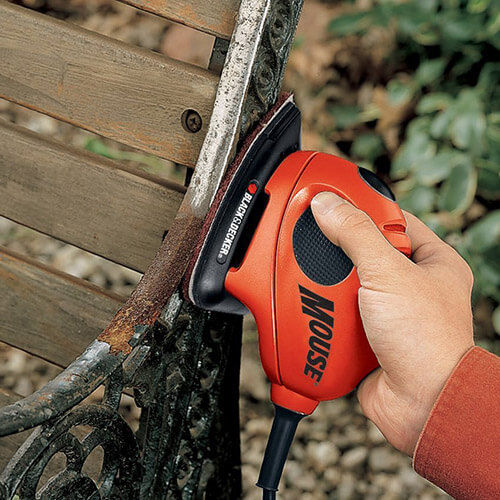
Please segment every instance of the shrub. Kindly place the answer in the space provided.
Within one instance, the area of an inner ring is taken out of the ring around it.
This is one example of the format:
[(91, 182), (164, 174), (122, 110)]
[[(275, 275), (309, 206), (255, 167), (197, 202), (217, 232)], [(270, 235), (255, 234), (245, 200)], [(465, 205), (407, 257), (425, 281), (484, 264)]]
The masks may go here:
[[(401, 111), (400, 145), (391, 153), (386, 138), (376, 125), (385, 111), (373, 104), (347, 112), (342, 106), (333, 106), (333, 115), (337, 128), (365, 123), (363, 130), (352, 143), (348, 154), (377, 168), (377, 159), (385, 155), (390, 161), (389, 173), (402, 206), (420, 217), (459, 251), (471, 265), (475, 276), (474, 301), (486, 298), (496, 307), (493, 317), (494, 329), (500, 334), (500, 151), (500, 4), (494, 0), (412, 0), (406, 1), (378, 0), (367, 10), (350, 12), (332, 19), (329, 29), (333, 37), (364, 37), (374, 30), (386, 30), (394, 32), (395, 46), (386, 57), (384, 75), (389, 75), (384, 83), (389, 106)], [(375, 117), (375, 126), (366, 123)]]

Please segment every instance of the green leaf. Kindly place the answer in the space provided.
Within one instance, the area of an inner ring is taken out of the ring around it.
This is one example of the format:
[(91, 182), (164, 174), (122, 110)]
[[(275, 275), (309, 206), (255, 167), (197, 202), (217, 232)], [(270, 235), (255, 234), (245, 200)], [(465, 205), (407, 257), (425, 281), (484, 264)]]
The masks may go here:
[(415, 74), (415, 78), (417, 82), (420, 86), (425, 86), (429, 85), (437, 80), (442, 77), (445, 68), (447, 64), (447, 60), (441, 58), (439, 59), (434, 59), (425, 61), (421, 63), (417, 70)]
[(443, 110), (449, 107), (452, 102), (452, 97), (445, 93), (432, 93), (426, 95), (421, 98), (416, 108), (417, 114), (424, 114), (431, 113), (437, 111)]
[(427, 15), (434, 14), (439, 6), (440, 0), (420, 0), (417, 4), (420, 9), (424, 15)]
[(435, 155), (436, 149), (436, 144), (430, 140), (427, 134), (421, 132), (411, 135), (409, 138), (403, 145), (398, 152), (393, 162), (391, 169), (391, 174), (393, 178), (398, 179), (403, 177), (416, 168), (422, 163), (430, 159)]
[(481, 112), (476, 112), (472, 111), (467, 113), (459, 113), (454, 119), (450, 127), (450, 136), (454, 144), (458, 147), (464, 149), (473, 149), (479, 152), (482, 148), (486, 126), (486, 122), (485, 115)]
[(449, 176), (443, 184), (440, 191), (439, 196), (438, 205), (441, 210), (445, 210), (449, 212), (459, 214), (464, 213), (473, 201), (476, 189), (477, 181), (477, 174), (470, 161), (463, 161), (454, 167)]
[(442, 32), (444, 37), (448, 38), (450, 42), (454, 43), (459, 42), (469, 42), (475, 40), (477, 35), (481, 32), (481, 19), (477, 16), (459, 16), (459, 10), (453, 11), (449, 9), (450, 14), (441, 16), (442, 26)]
[(407, 130), (407, 138), (409, 139), (418, 134), (424, 134), (429, 137), (430, 133), (430, 129), (432, 121), (431, 117), (427, 116), (421, 116), (413, 119), (409, 124)]
[(438, 45), (440, 41), (440, 34), (437, 28), (433, 25), (429, 23), (425, 26), (420, 26), (420, 29), (415, 31), (413, 35), (414, 40), (419, 44), (425, 46), (429, 46)]
[(478, 193), (483, 197), (489, 200), (496, 200), (500, 199), (500, 163), (488, 160), (478, 160), (477, 164), (478, 166)]
[(435, 201), (435, 193), (433, 189), (425, 186), (416, 186), (405, 195), (399, 197), (398, 202), (400, 207), (416, 215), (424, 214), (430, 212), (433, 208)]
[(492, 112), (487, 115), (487, 121), (489, 126), (496, 126), (500, 125), (500, 112)]
[(413, 86), (409, 83), (405, 83), (398, 79), (393, 79), (388, 83), (387, 88), (387, 94), (389, 102), (393, 105), (396, 106), (402, 105), (411, 100), (413, 96), (414, 92)]
[(435, 233), (441, 238), (444, 239), (449, 232), (448, 228), (443, 226), (441, 220), (441, 214), (437, 213), (422, 213), (420, 216), (421, 220)]
[(438, 139), (445, 138), (448, 134), (450, 125), (455, 115), (455, 109), (449, 108), (437, 114), (431, 124), (430, 130), (430, 134), (433, 138)]
[(482, 97), (483, 95), (481, 89), (475, 88), (470, 88), (466, 87), (461, 90), (456, 101), (456, 111), (462, 113), (466, 113), (483, 112), (483, 104)]
[[(494, 37), (496, 35), (500, 32), (500, 10), (496, 11), (498, 12), (493, 12), (488, 21), (486, 27), (486, 32), (490, 37)], [(491, 38), (489, 42), (493, 41)], [(498, 48), (496, 45), (495, 46)]]
[(482, 90), (484, 92), (488, 92), (488, 89), (494, 88), (498, 83), (500, 79), (500, 64), (496, 62), (487, 62), (482, 68), (478, 80), (477, 88)]
[(480, 255), (476, 255), (475, 259), (477, 262), (474, 268), (474, 275), (477, 280), (477, 284), (480, 291), (483, 296), (487, 296), (494, 297), (497, 301), (500, 300), (500, 268), (496, 262), (500, 259), (500, 255), (496, 254), (496, 261), (492, 256)]
[(363, 31), (370, 26), (370, 11), (365, 11), (363, 12), (356, 12), (342, 15), (332, 20), (329, 24), (328, 28), (330, 32), (338, 36), (345, 36), (351, 34), (357, 34)]
[(339, 105), (329, 107), (329, 111), (333, 116), (335, 120), (335, 124), (337, 129), (344, 129), (350, 127), (359, 123), (361, 110), (358, 106)]
[(419, 183), (426, 185), (433, 185), (448, 177), (453, 168), (461, 159), (463, 155), (450, 149), (444, 149), (430, 159), (420, 163), (418, 167), (415, 170), (415, 177)]
[(477, 252), (484, 252), (491, 248), (500, 245), (500, 210), (496, 210), (483, 217), (466, 230), (464, 236), (464, 240), (467, 247)]
[(372, 133), (365, 133), (357, 136), (352, 145), (351, 152), (354, 156), (372, 161), (383, 153), (385, 149), (381, 138), (378, 134)]
[(500, 335), (500, 306), (498, 306), (494, 311), (492, 315), (492, 320), (493, 326), (497, 334)]
[(467, 8), (468, 12), (473, 13), (480, 13), (485, 11), (489, 6), (491, 2), (491, 0), (469, 0), (467, 6)]
[(114, 151), (103, 143), (100, 139), (96, 138), (91, 138), (86, 141), (84, 147), (86, 150), (99, 155), (112, 159), (120, 159), (120, 151)]
[(486, 131), (486, 136), (489, 142), (492, 143), (492, 147), (500, 147), (500, 127), (491, 124), (487, 126)]

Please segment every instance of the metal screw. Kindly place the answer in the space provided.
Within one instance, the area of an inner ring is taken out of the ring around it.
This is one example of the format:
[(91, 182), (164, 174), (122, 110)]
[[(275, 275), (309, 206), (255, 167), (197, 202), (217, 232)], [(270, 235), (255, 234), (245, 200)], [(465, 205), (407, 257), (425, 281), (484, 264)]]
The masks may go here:
[(183, 112), (181, 118), (181, 122), (184, 129), (188, 132), (193, 133), (197, 133), (202, 127), (202, 121), (201, 117), (198, 112), (192, 109), (188, 109)]

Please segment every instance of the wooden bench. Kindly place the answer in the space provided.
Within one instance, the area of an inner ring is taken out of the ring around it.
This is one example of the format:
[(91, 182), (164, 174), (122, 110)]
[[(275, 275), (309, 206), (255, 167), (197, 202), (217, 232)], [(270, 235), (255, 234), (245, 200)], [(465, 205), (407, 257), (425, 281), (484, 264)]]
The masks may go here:
[[(7, 2), (0, 0), (0, 97), (132, 147), (195, 169), (188, 187), (177, 184), (53, 140), (0, 120), (0, 214), (18, 223), (145, 274), (128, 300), (6, 249), (0, 249), (0, 340), (64, 368), (59, 376), (27, 398), (0, 390), (0, 436), (0, 498), (107, 498), (237, 498), (240, 492), (238, 398), (238, 382), (241, 322), (239, 318), (200, 311), (183, 301), (177, 290), (205, 216), (223, 174), (237, 148), (237, 144), (276, 100), (302, 1), (268, 0), (168, 1), (126, 0), (135, 7), (215, 36), (210, 66), (204, 69), (120, 42)], [(142, 408), (139, 430), (133, 433), (117, 411), (123, 391), (133, 394), (137, 405)], [(88, 475), (88, 463), (99, 447), (103, 453), (96, 478)], [(84, 399), (104, 384), (104, 395), (98, 404), (81, 404)], [(66, 460), (53, 459), (60, 453)]]

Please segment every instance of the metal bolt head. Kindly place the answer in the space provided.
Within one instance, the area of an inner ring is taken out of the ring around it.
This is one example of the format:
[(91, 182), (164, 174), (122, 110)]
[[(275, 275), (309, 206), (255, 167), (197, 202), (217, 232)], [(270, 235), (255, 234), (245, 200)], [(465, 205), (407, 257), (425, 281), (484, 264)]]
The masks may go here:
[(192, 133), (196, 133), (201, 130), (202, 126), (202, 119), (199, 113), (192, 109), (188, 109), (183, 112), (181, 118), (181, 122), (184, 129), (188, 132)]

